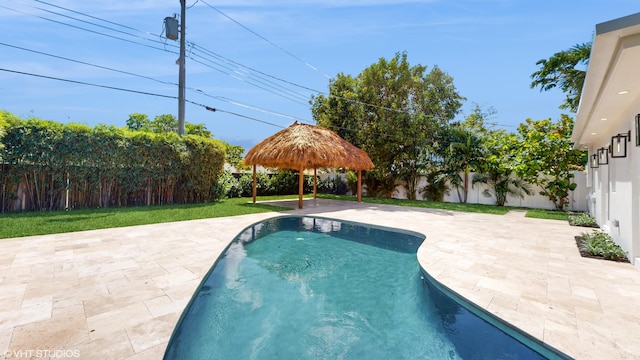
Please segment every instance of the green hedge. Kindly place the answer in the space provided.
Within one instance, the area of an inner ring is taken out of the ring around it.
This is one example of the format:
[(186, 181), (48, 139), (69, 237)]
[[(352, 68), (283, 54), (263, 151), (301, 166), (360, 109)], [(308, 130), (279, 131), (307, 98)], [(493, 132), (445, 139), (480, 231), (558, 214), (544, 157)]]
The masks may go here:
[(75, 124), (64, 124), (37, 119), (20, 119), (4, 111), (0, 112), (0, 151), (0, 202), (2, 211), (39, 210), (51, 210), (68, 208), (81, 208), (203, 202), (217, 200), (219, 195), (216, 189), (218, 178), (222, 174), (225, 157), (225, 147), (220, 141), (193, 135), (179, 136), (173, 133), (160, 134), (102, 125), (91, 127)]
[[(261, 196), (297, 194), (299, 190), (299, 176), (297, 172), (289, 169), (279, 169), (273, 174), (257, 173), (257, 195)], [(245, 173), (233, 175), (228, 170), (219, 179), (219, 188), (221, 193), (230, 198), (239, 197), (252, 197), (253, 173)], [(347, 185), (339, 176), (334, 176), (317, 182), (317, 192), (321, 193), (342, 195), (346, 194), (348, 190)], [(303, 189), (305, 193), (311, 193), (313, 190), (313, 176), (305, 174), (304, 179)]]

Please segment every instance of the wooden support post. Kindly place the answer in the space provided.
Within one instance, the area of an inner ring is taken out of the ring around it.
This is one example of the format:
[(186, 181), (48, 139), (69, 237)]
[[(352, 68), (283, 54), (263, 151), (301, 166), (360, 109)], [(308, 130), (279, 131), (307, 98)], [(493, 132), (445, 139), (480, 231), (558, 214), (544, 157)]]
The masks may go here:
[(317, 197), (317, 170), (318, 169), (314, 168), (314, 184), (313, 188), (314, 196), (314, 201)]
[(300, 168), (299, 177), (299, 201), (298, 206), (299, 204), (299, 209), (302, 209), (303, 207), (303, 194), (304, 174), (304, 169), (302, 168)]
[(253, 201), (254, 205), (256, 203), (257, 191), (257, 166), (255, 163), (253, 166), (253, 187), (252, 191)]
[(362, 186), (362, 171), (360, 170), (358, 170), (357, 189), (357, 202), (359, 203), (361, 202)]

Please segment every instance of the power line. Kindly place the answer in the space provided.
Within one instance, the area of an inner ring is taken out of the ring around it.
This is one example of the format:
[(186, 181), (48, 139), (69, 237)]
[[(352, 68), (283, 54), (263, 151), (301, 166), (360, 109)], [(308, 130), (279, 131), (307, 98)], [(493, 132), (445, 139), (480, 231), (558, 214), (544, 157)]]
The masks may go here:
[[(263, 90), (282, 97), (302, 105), (308, 105), (304, 102), (306, 98), (299, 94), (292, 94), (297, 96), (298, 98), (291, 97), (291, 93), (286, 89), (277, 89), (277, 86), (269, 84), (259, 80), (253, 80), (250, 78), (244, 79), (241, 77), (233, 74), (234, 70), (226, 68), (229, 72), (222, 70), (204, 62), (193, 57), (190, 57), (190, 59), (205, 66), (212, 68), (226, 75), (228, 75), (240, 81), (245, 82)], [(193, 55), (197, 57), (199, 55)]]
[(64, 57), (31, 49), (29, 49), (18, 46), (0, 42), (0, 46), (1, 45), (25, 51), (34, 53), (67, 61), (73, 62), (84, 65), (98, 68), (111, 71), (133, 76), (150, 80), (169, 85), (177, 85), (176, 83), (168, 82), (156, 79), (151, 77), (130, 72), (99, 65), (82, 61)]
[(322, 72), (317, 68), (309, 63), (283, 48), (275, 43), (269, 40), (231, 17), (217, 8), (211, 5), (205, 1), (201, 0), (204, 4), (222, 15), (251, 33), (256, 36), (273, 46), (280, 50), (291, 57), (304, 64), (308, 67), (324, 76), (329, 79), (331, 79), (330, 76)]
[[(225, 71), (200, 61), (197, 61), (203, 65), (213, 69), (266, 91), (270, 92), (302, 105), (307, 105), (308, 97), (304, 95), (295, 92), (282, 86), (267, 80), (262, 79), (253, 81), (248, 81), (232, 74), (235, 70), (227, 67), (228, 72)], [(28, 13), (14, 9), (6, 8), (20, 13), (74, 28), (123, 41), (156, 49), (175, 54), (178, 52), (152, 46), (120, 37), (89, 29), (33, 14)], [(161, 43), (160, 41), (137, 36), (132, 34), (96, 24), (72, 17), (54, 12), (31, 6), (31, 7), (71, 19), (84, 22), (89, 24), (146, 40)], [(224, 65), (217, 63), (209, 57), (193, 53), (189, 56), (193, 61), (193, 56), (198, 56), (204, 60), (214, 62), (216, 65), (224, 67)], [(118, 24), (105, 20), (79, 12), (74, 12), (80, 14), (111, 23)], [(210, 54), (214, 53), (202, 47), (197, 47)], [(122, 25), (121, 26), (141, 32), (143, 31)], [(293, 99), (291, 96), (298, 97)], [(175, 47), (173, 44), (169, 46)]]
[(24, 75), (43, 78), (60, 81), (78, 84), (108, 89), (128, 92), (141, 94), (160, 97), (172, 99), (177, 99), (177, 97), (173, 96), (152, 93), (143, 91), (133, 90), (117, 87), (104, 85), (85, 82), (74, 80), (66, 79), (44, 75), (24, 72), (10, 69), (0, 68), (0, 71), (2, 71)]
[[(0, 71), (47, 79), (95, 87), (144, 95), (177, 100), (178, 96), (173, 96), (154, 93), (111, 86), (80, 81), (31, 73), (9, 69), (0, 68)], [(243, 118), (268, 125), (280, 128), (285, 128), (284, 126), (253, 117), (226, 110), (205, 105), (191, 100), (185, 99), (185, 102), (205, 108), (207, 110), (214, 112), (220, 112)], [(354, 132), (358, 130), (338, 126), (333, 126), (334, 128)], [(373, 135), (387, 137), (389, 134), (380, 133), (376, 134)], [(302, 120), (294, 117), (290, 117), (291, 119)], [(278, 113), (270, 113), (274, 115)], [(301, 123), (305, 123), (303, 120)]]
[[(131, 30), (145, 33), (143, 31), (121, 24), (117, 23), (97, 17), (84, 13), (67, 8), (57, 5), (49, 3), (44, 1), (38, 0), (32, 0), (41, 3), (73, 13), (91, 18), (97, 20), (104, 22), (121, 27)], [(155, 34), (148, 33), (146, 34), (153, 35)]]
[[(400, 113), (406, 113), (405, 111), (367, 103), (323, 92), (279, 78), (244, 65), (220, 55), (194, 43), (189, 44), (194, 48), (200, 50), (205, 54), (192, 53), (191, 59), (203, 65), (239, 80), (299, 104), (306, 105), (307, 97), (283, 86), (264, 78), (265, 77), (328, 97), (334, 97), (349, 102), (369, 107), (377, 108)], [(104, 33), (10, 8), (0, 5), (0, 7), (20, 13), (74, 28), (138, 45), (175, 54), (176, 52)], [(2, 45), (78, 63), (143, 78), (170, 85), (178, 85), (174, 83), (163, 81), (142, 75), (89, 63), (7, 44), (0, 43)], [(22, 4), (43, 11), (81, 22), (141, 39), (167, 45), (159, 41), (135, 35), (130, 33), (69, 16), (56, 12), (25, 4), (14, 0), (9, 0), (15, 3)], [(107, 20), (43, 1), (35, 0), (34, 1), (117, 26), (149, 35), (159, 36)], [(229, 103), (281, 117), (290, 118), (294, 117), (248, 105), (234, 101)], [(216, 61), (215, 59), (247, 70), (247, 79), (233, 74), (241, 75), (242, 73), (233, 68)], [(223, 101), (228, 101), (221, 97), (210, 95), (198, 89), (188, 88), (203, 95)], [(253, 31), (226, 15), (203, 0), (203, 2), (249, 31)], [(207, 64), (202, 61), (195, 60), (192, 56), (196, 56), (215, 65)], [(254, 34), (275, 46), (272, 42), (256, 33)], [(246, 80), (258, 73), (257, 80)], [(222, 70), (214, 65), (227, 69)]]
[(259, 74), (291, 85), (296, 87), (316, 93), (322, 93), (321, 91), (289, 81), (273, 75), (268, 74), (250, 67), (234, 61), (214, 52), (202, 47), (195, 43), (193, 43), (194, 48), (199, 49), (206, 53), (221, 59), (230, 64), (236, 65), (240, 67)]
[[(235, 70), (227, 68), (228, 72), (194, 59), (190, 56), (191, 59), (203, 65), (256, 87), (302, 105), (308, 105), (307, 100), (305, 96), (287, 89), (284, 93), (295, 94), (299, 99), (292, 98), (280, 92), (276, 93), (274, 87), (285, 88), (278, 85), (265, 85), (265, 81), (258, 81), (256, 82), (264, 84), (260, 85), (232, 74)], [(179, 54), (177, 52), (126, 39), (116, 36), (74, 25), (48, 18), (6, 7), (0, 5), (0, 7), (20, 13), (74, 28), (96, 34), (138, 45), (175, 54)], [(233, 63), (256, 72), (310, 91), (330, 97), (335, 97), (350, 102), (374, 108), (378, 108), (396, 112), (404, 112), (400, 110), (367, 103), (330, 94), (316, 90), (281, 79), (264, 73), (230, 60)], [(44, 10), (50, 13), (56, 14), (68, 18), (115, 31), (149, 41), (160, 43), (166, 46), (168, 45), (156, 40), (149, 39), (99, 25), (65, 15), (50, 11)], [(76, 13), (120, 26), (135, 30), (142, 33), (150, 34), (142, 31), (83, 13), (63, 8)], [(205, 48), (198, 46), (203, 52), (227, 59)], [(198, 54), (192, 56), (198, 56), (207, 60), (214, 61)], [(15, 3), (21, 3), (14, 0), (9, 0)], [(169, 46), (177, 48), (174, 44)], [(217, 66), (223, 66), (218, 63)], [(33, 8), (38, 7), (29, 6)]]
[[(94, 30), (85, 28), (60, 21), (29, 13), (0, 5), (0, 8), (8, 9), (9, 10), (26, 15), (34, 17), (62, 25), (89, 32), (122, 41), (158, 50), (172, 52), (165, 49), (138, 42), (113, 35), (108, 34)], [(142, 38), (142, 39), (166, 45), (159, 41), (146, 38)], [(174, 44), (170, 46), (176, 47)]]
[[(320, 93), (320, 91), (286, 80), (266, 73), (255, 69), (251, 67), (242, 64), (202, 47), (195, 43), (191, 43), (196, 50), (200, 50), (206, 54), (219, 59), (229, 65), (233, 65), (246, 70), (248, 74), (255, 73), (262, 76), (279, 81), (283, 83), (287, 84), (306, 90), (316, 93)], [(283, 88), (285, 86), (278, 85)]]
[[(152, 96), (177, 100), (177, 96), (173, 96), (153, 93), (111, 86), (80, 81), (44, 75), (25, 72), (10, 69), (0, 68), (0, 71), (41, 78), (89, 86), (95, 87), (144, 95)], [(283, 126), (259, 119), (252, 117), (229, 111), (218, 108), (211, 107), (191, 100), (185, 100), (185, 101), (194, 105), (202, 107), (210, 111), (217, 112), (221, 112), (266, 124), (280, 128), (284, 128)]]
[[(178, 86), (178, 83), (163, 81), (152, 77), (121, 70), (86, 62), (68, 58), (48, 53), (0, 42), (1, 45), (21, 50), (55, 58), (67, 61), (73, 62), (106, 70), (125, 74), (149, 80), (168, 85)], [(186, 87), (189, 90), (211, 98), (234, 105), (271, 115), (289, 119), (300, 120), (293, 116), (265, 109), (252, 105), (247, 104), (239, 101), (220, 96), (216, 96), (209, 94), (202, 90), (191, 87)]]
[[(139, 37), (130, 33), (94, 23), (57, 12), (43, 8), (31, 5), (26, 4), (22, 2), (14, 0), (8, 0), (15, 3), (49, 13), (57, 15), (61, 17), (70, 19), (105, 29), (124, 34), (136, 37)], [(101, 19), (84, 14), (77, 12), (61, 7), (47, 3), (42, 1), (37, 1), (42, 3), (69, 11), (87, 16), (92, 18), (101, 20)]]

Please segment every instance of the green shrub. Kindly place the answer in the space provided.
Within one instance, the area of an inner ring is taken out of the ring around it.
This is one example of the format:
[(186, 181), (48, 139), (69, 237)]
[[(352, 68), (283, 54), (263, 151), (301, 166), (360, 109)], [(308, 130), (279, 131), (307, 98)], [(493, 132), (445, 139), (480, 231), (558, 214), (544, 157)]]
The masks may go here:
[(346, 177), (348, 189), (350, 190), (352, 194), (356, 194), (357, 193), (357, 189), (358, 177), (357, 172), (351, 170), (347, 172), (347, 177)]
[[(55, 210), (68, 208), (85, 208), (206, 202), (216, 200), (222, 192), (218, 185), (218, 178), (222, 172), (225, 156), (225, 147), (220, 141), (193, 135), (179, 136), (173, 133), (157, 134), (103, 125), (92, 127), (75, 124), (64, 124), (32, 118), (23, 120), (0, 111), (3, 135), (0, 139), (0, 186), (3, 190), (0, 207), (7, 211), (30, 210)], [(18, 197), (21, 190), (24, 195)]]
[(590, 215), (586, 213), (576, 213), (574, 214), (570, 214), (569, 216), (569, 220), (571, 224), (575, 226), (592, 227), (598, 227), (598, 225), (595, 218), (594, 218)]
[(627, 260), (627, 255), (613, 240), (610, 235), (600, 230), (595, 230), (590, 233), (582, 233), (582, 243), (580, 246), (580, 250), (586, 252), (591, 255), (597, 256), (601, 256), (606, 259), (617, 260)]
[(319, 181), (317, 188), (318, 193), (332, 194), (335, 195), (345, 195), (348, 191), (348, 185), (338, 174), (332, 177), (328, 177), (323, 180)]

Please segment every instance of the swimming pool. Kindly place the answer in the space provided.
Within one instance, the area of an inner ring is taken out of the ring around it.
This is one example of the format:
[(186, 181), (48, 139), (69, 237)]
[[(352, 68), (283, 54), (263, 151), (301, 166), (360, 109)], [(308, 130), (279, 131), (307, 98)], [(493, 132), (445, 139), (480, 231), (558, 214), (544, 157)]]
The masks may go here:
[[(288, 216), (271, 219), (250, 226), (237, 236), (207, 274), (182, 315), (167, 346), (165, 359), (483, 359), (539, 359), (565, 357), (498, 322), (498, 328), (452, 299), (443, 287), (420, 270), (415, 253), (425, 237), (421, 234), (317, 217)], [(529, 344), (517, 341), (513, 335)]]

